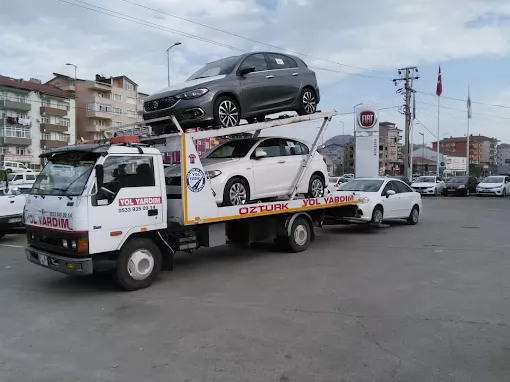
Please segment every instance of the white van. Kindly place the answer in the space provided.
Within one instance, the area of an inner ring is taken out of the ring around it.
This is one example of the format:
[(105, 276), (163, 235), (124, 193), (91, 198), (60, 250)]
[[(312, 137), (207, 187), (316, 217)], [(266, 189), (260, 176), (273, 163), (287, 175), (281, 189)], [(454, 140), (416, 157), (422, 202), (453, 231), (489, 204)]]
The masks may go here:
[(21, 173), (19, 172), (17, 173), (11, 173), (7, 175), (8, 183), (8, 184), (13, 186), (17, 185), (28, 184), (32, 184), (35, 182), (36, 178), (39, 173), (35, 172), (25, 172)]
[(26, 165), (20, 162), (6, 161), (2, 162), (0, 162), (0, 169), (6, 170), (7, 173), (20, 172), (33, 172), (33, 170), (29, 169)]

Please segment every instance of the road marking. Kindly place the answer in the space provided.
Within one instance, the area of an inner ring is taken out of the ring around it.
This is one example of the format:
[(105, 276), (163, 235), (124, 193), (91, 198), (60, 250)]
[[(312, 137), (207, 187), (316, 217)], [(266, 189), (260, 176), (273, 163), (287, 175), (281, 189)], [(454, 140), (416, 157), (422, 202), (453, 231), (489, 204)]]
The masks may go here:
[(24, 246), (20, 245), (16, 245), (4, 244), (0, 244), (0, 246), (6, 247), (17, 248), (24, 248)]

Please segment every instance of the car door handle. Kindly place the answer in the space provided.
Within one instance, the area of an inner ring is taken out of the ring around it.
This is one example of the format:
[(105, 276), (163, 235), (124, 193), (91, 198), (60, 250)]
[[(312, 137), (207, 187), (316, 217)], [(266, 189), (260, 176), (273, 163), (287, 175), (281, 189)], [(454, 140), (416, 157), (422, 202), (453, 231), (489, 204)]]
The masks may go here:
[(292, 76), (297, 76), (300, 74), (296, 72), (297, 73), (292, 73)]
[(285, 163), (285, 160), (279, 160), (280, 161), (276, 162), (280, 164)]
[(272, 75), (267, 75), (266, 77), (267, 79), (271, 79), (275, 77)]
[(10, 201), (11, 205), (12, 204), (16, 201)]

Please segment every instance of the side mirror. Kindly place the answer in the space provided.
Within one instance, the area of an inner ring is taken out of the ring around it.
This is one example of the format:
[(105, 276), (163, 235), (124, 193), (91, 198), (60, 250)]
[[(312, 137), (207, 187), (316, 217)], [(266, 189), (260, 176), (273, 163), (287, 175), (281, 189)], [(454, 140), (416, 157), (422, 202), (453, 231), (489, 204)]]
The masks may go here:
[(392, 195), (394, 195), (397, 193), (393, 190), (389, 190), (386, 192), (386, 196), (387, 198)]
[(96, 176), (97, 190), (99, 190), (102, 188), (104, 180), (104, 169), (102, 164), (98, 164), (95, 166)]
[(436, 183), (440, 183), (442, 181), (440, 179), (436, 179)]
[(245, 76), (245, 75), (250, 73), (255, 72), (256, 68), (253, 66), (246, 66), (248, 67), (244, 67), (238, 70), (238, 76)]
[(263, 158), (267, 156), (267, 152), (263, 151), (265, 150), (260, 149), (256, 149), (255, 154), (255, 159), (259, 159)]
[(17, 187), (13, 187), (11, 192), (13, 196), (14, 195), (17, 196), (21, 194), (21, 192), (19, 188)]

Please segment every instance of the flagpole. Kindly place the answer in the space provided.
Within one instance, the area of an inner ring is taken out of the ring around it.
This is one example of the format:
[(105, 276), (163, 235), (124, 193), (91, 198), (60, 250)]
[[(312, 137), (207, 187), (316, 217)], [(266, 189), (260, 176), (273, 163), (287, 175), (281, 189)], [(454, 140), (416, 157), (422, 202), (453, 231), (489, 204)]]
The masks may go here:
[(440, 176), (440, 97), (438, 94), (437, 99), (437, 148), (436, 146), (437, 151), (436, 170), (436, 176)]

